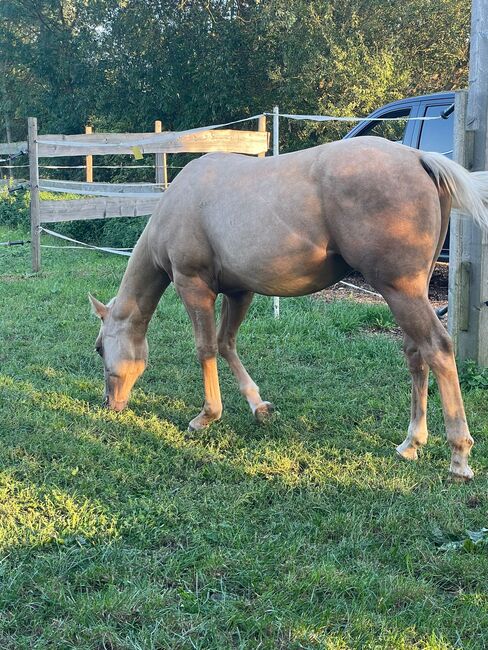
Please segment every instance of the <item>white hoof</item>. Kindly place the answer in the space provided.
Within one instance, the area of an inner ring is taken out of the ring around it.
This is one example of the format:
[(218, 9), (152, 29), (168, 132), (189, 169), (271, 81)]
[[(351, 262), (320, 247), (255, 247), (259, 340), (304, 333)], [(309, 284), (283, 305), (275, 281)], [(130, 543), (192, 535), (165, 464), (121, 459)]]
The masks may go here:
[(456, 468), (454, 469), (451, 465), (450, 473), (450, 477), (452, 481), (457, 482), (468, 482), (474, 478), (474, 473), (472, 469), (467, 465), (462, 469)]
[(413, 444), (406, 439), (402, 444), (397, 447), (396, 450), (397, 454), (402, 458), (406, 460), (413, 461), (417, 460), (418, 458), (417, 448)]
[(274, 406), (271, 402), (263, 401), (255, 408), (253, 413), (255, 418), (258, 423), (263, 423), (270, 417), (274, 410)]

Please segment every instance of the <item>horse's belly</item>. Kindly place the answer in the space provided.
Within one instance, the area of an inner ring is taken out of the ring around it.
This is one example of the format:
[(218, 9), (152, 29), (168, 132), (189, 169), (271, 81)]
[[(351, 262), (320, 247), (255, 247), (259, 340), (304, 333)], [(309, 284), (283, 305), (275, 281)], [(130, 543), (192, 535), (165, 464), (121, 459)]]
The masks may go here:
[(268, 261), (257, 260), (240, 268), (233, 265), (222, 269), (221, 276), (222, 291), (241, 289), (247, 289), (263, 295), (272, 295), (286, 297), (305, 295), (318, 291), (340, 280), (348, 272), (349, 267), (340, 255), (333, 253), (327, 254), (324, 249), (321, 255), (279, 256), (273, 258)]

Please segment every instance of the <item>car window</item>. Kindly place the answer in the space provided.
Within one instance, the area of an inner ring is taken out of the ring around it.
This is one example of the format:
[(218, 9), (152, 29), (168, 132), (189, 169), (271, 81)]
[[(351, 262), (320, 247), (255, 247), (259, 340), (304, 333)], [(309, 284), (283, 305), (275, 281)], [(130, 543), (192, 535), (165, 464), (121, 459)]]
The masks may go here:
[[(454, 112), (446, 119), (442, 119), (423, 122), (421, 132), (419, 144), (419, 149), (427, 151), (441, 152), (452, 159), (454, 123)], [(443, 105), (428, 106), (425, 112), (425, 117), (438, 117), (450, 104)]]
[(385, 138), (397, 142), (403, 142), (405, 131), (407, 125), (411, 110), (410, 108), (406, 108), (402, 109), (399, 109), (382, 114), (380, 118), (403, 118), (392, 121), (373, 121), (368, 123), (357, 135), (360, 136), (376, 136)]

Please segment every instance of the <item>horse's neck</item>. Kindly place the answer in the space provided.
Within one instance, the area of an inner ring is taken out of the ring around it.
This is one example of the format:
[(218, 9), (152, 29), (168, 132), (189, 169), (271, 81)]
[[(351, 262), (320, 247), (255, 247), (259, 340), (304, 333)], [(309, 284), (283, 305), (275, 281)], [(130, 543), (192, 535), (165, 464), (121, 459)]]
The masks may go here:
[(169, 280), (164, 272), (156, 267), (150, 254), (146, 232), (144, 232), (136, 245), (130, 259), (115, 300), (116, 317), (121, 320), (127, 320), (133, 328), (140, 330), (144, 333), (164, 290), (168, 286)]

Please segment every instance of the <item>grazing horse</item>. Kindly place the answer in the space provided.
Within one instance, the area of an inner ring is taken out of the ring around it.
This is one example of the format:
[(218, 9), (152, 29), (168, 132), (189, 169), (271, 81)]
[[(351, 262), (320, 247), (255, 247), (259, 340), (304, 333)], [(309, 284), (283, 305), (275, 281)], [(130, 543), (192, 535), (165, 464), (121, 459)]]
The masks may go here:
[[(103, 321), (95, 347), (103, 358), (105, 373), (105, 406), (118, 412), (126, 406), (132, 387), (147, 365), (148, 348), (145, 331), (164, 290), (172, 281), (192, 321), (198, 356), (202, 369), (205, 399), (202, 411), (189, 423), (190, 430), (199, 430), (221, 417), (222, 406), (217, 369), (217, 351), (226, 359), (256, 419), (261, 422), (272, 409), (243, 365), (236, 351), (236, 335), (255, 293), (285, 297), (311, 294), (335, 283), (355, 268), (384, 296), (406, 338), (404, 347), (412, 379), (411, 417), (406, 439), (396, 450), (405, 459), (417, 459), (417, 449), (427, 442), (426, 414), (429, 367), (434, 372), (439, 386), (448, 440), (452, 452), (450, 470), (454, 478), (469, 479), (474, 475), (467, 462), (473, 442), (467, 425), (451, 341), (428, 301), (428, 283), (447, 231), (451, 202), (474, 217), (482, 227), (488, 227), (488, 172), (470, 173), (440, 154), (422, 152), (378, 138), (362, 137), (323, 145), (277, 157), (257, 158), (233, 154), (208, 154), (188, 164), (165, 193), (135, 247), (116, 297), (107, 306), (90, 296), (93, 310)], [(213, 306), (218, 293), (223, 293), (222, 313), (217, 333)]]

